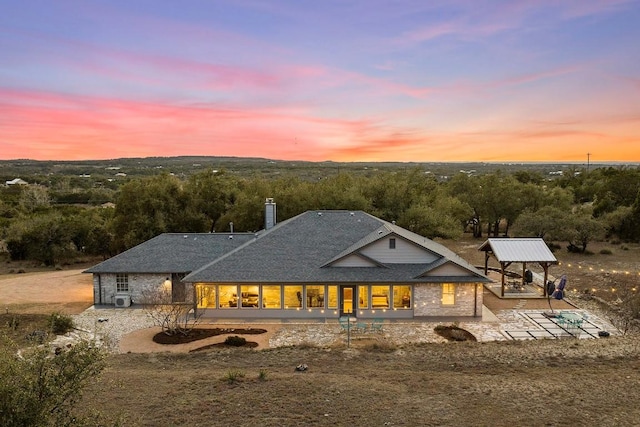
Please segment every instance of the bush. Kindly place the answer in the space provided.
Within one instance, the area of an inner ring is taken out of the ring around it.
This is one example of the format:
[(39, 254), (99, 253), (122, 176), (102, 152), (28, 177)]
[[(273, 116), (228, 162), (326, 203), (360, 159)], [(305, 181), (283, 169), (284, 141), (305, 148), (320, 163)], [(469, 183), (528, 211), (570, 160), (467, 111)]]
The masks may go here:
[(238, 336), (228, 336), (225, 340), (225, 344), (227, 345), (239, 347), (246, 345), (246, 339), (242, 337)]
[(6, 351), (0, 352), (0, 393), (0, 426), (40, 426), (45, 427), (78, 425), (106, 425), (83, 417), (80, 405), (82, 391), (87, 384), (96, 378), (104, 368), (106, 354), (92, 342), (81, 342), (53, 357), (47, 347), (33, 348), (21, 352), (21, 357), (15, 357), (16, 351)]
[(68, 332), (73, 329), (74, 325), (73, 326), (73, 321), (71, 317), (58, 313), (53, 313), (50, 317), (50, 324), (51, 330), (54, 334), (58, 335), (62, 335)]
[(611, 255), (612, 253), (613, 252), (609, 249), (605, 248), (606, 249), (601, 249), (599, 252), (600, 254), (605, 255)]

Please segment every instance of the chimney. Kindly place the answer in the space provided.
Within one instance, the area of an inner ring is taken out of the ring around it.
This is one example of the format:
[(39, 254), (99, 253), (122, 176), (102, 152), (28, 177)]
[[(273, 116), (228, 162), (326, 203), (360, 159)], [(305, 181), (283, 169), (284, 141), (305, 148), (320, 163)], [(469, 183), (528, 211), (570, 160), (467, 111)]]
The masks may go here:
[(276, 205), (273, 198), (266, 198), (265, 205), (265, 223), (264, 227), (266, 231), (276, 225)]

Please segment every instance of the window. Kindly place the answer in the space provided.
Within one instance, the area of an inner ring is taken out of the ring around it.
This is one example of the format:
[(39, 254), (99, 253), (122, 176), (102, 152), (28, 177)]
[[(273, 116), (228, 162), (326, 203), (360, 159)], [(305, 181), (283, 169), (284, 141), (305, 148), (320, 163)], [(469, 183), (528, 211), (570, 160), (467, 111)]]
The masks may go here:
[(411, 287), (407, 285), (403, 285), (399, 286), (393, 286), (393, 307), (397, 309), (406, 309), (411, 308)]
[(277, 309), (281, 308), (281, 286), (275, 285), (264, 285), (262, 288), (263, 295), (262, 302), (263, 303), (262, 307), (270, 309)]
[(390, 286), (371, 286), (371, 309), (382, 308), (389, 308), (389, 300)]
[(284, 286), (284, 309), (298, 309), (303, 307), (303, 290), (302, 286)]
[(396, 247), (396, 239), (394, 238), (390, 238), (389, 241), (389, 249), (395, 249)]
[(237, 294), (238, 290), (236, 285), (219, 285), (219, 308), (238, 308), (238, 299)]
[(240, 288), (241, 291), (240, 306), (244, 308), (259, 308), (259, 287), (255, 285), (242, 285)]
[(116, 293), (125, 293), (129, 292), (128, 275), (126, 274), (117, 274), (116, 277)]
[(325, 293), (323, 285), (319, 286), (313, 285), (307, 285), (306, 288), (307, 308), (324, 308)]
[(327, 290), (328, 298), (328, 303), (327, 308), (332, 309), (337, 309), (338, 305), (338, 286), (336, 285), (329, 285)]
[(359, 300), (359, 308), (365, 309), (369, 307), (368, 288), (368, 286), (364, 285), (362, 285), (358, 287)]
[(442, 305), (454, 305), (455, 303), (455, 285), (451, 283), (443, 283), (442, 286)]
[(196, 284), (197, 306), (199, 308), (216, 308), (216, 285)]

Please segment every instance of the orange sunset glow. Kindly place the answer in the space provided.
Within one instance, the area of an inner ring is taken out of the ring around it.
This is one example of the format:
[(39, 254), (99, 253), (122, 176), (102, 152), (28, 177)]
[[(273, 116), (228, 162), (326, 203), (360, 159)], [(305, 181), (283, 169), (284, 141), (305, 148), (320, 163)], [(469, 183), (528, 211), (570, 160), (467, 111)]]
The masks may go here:
[(125, 2), (97, 2), (77, 7), (65, 1), (30, 7), (28, 1), (9, 4), (0, 18), (5, 41), (0, 44), (0, 159), (69, 160), (191, 155), (229, 156), (316, 161), (547, 161), (580, 162), (590, 154), (593, 161), (640, 162), (640, 28), (640, 5), (633, 1), (569, 1), (472, 2), (459, 4), (431, 2), (363, 2), (305, 7), (295, 2), (275, 1), (262, 4), (186, 5), (159, 3), (157, 8), (131, 7)]

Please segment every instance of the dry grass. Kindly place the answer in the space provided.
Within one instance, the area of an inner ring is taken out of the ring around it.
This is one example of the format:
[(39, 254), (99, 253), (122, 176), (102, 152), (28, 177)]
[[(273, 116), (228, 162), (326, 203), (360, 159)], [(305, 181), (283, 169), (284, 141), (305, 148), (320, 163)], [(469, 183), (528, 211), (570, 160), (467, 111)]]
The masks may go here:
[[(637, 346), (632, 340), (616, 338), (607, 340), (497, 343), (460, 343), (405, 346), (386, 351), (366, 346), (346, 349), (288, 348), (254, 351), (229, 349), (189, 354), (118, 355), (111, 358), (108, 369), (85, 394), (84, 405), (124, 416), (127, 425), (252, 426), (314, 425), (319, 426), (443, 426), (514, 426), (634, 425), (640, 415), (640, 410), (634, 403), (640, 396), (637, 377), (640, 366)], [(308, 365), (308, 371), (296, 372), (295, 368), (300, 362)]]

